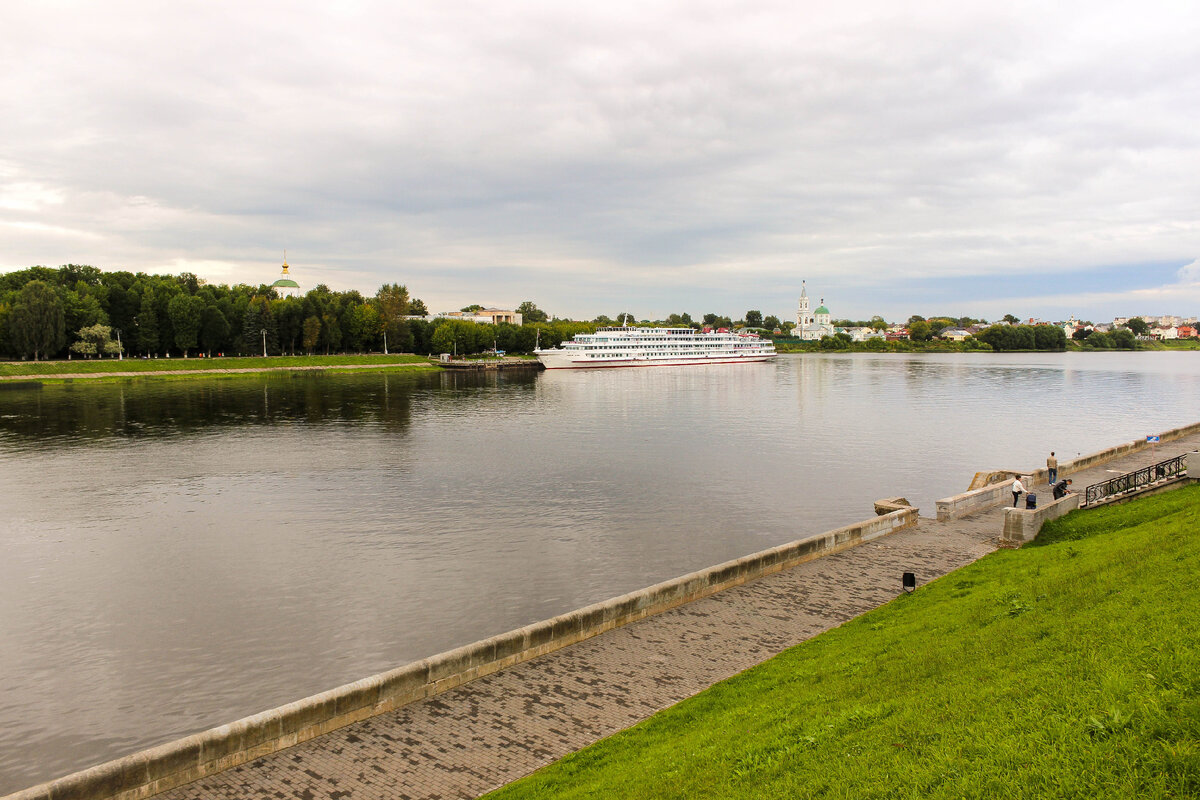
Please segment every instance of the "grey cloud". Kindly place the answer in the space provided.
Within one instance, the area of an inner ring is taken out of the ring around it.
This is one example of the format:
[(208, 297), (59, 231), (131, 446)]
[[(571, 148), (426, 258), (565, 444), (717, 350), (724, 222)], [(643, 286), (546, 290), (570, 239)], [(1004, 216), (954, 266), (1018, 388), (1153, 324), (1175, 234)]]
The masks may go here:
[[(1196, 19), (1148, 9), (1128, 20), (1121, 4), (1095, 4), (1054, 12), (1032, 5), (1001, 12), (930, 3), (902, 12), (891, 4), (849, 4), (834, 11), (817, 4), (629, 4), (592, 8), (547, 4), (275, 6), (133, 4), (68, 12), (11, 10), (0, 87), (29, 113), (0, 121), (13, 180), (42, 184), (66, 199), (33, 212), (0, 211), (0, 225), (33, 222), (94, 234), (104, 245), (81, 246), (78, 237), (29, 234), (4, 254), (0, 269), (65, 260), (149, 268), (181, 256), (256, 267), (286, 243), (336, 284), (339, 264), (367, 291), (385, 280), (406, 280), (419, 296), (461, 284), (587, 316), (606, 279), (673, 288), (680, 308), (712, 286), (763, 297), (758, 305), (786, 313), (800, 277), (880, 282), (922, 276), (1082, 269), (1098, 263), (1195, 257), (1200, 204), (1190, 178), (1198, 164)], [(431, 262), (440, 265), (424, 287), (412, 280)]]

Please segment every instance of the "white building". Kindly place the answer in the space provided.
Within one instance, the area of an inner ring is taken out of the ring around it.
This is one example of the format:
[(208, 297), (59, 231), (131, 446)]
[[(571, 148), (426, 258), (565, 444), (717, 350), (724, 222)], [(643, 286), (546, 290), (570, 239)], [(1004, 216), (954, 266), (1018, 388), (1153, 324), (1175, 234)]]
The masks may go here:
[(435, 315), (440, 318), (459, 319), (484, 324), (509, 323), (518, 326), (522, 325), (523, 315), (515, 311), (498, 309), (482, 309), (472, 312), (443, 312)]
[(873, 338), (877, 338), (881, 339), (885, 338), (883, 333), (872, 328), (868, 327), (852, 327), (845, 330), (854, 342), (863, 342)]
[(831, 322), (831, 316), (822, 299), (821, 303), (815, 311), (810, 313), (809, 302), (804, 281), (802, 281), (802, 291), (799, 300), (796, 327), (793, 331), (793, 335), (803, 340), (819, 340), (824, 336), (834, 336), (835, 330)]
[(301, 293), (299, 284), (290, 276), (285, 252), (285, 255), (282, 267), (281, 277), (272, 284), (270, 288), (274, 290), (282, 297), (299, 297)]
[(1168, 326), (1157, 326), (1150, 329), (1149, 332), (1150, 336), (1159, 340), (1171, 340), (1178, 339), (1178, 327), (1173, 324)]

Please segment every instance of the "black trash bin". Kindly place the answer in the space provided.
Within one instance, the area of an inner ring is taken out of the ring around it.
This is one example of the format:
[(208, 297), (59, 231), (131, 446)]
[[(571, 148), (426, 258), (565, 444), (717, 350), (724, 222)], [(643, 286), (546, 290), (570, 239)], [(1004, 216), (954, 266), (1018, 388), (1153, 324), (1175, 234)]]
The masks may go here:
[(1037, 505), (1036, 494), (1031, 492), (1026, 495), (1026, 499), (1025, 504), (1026, 509), (1036, 509)]

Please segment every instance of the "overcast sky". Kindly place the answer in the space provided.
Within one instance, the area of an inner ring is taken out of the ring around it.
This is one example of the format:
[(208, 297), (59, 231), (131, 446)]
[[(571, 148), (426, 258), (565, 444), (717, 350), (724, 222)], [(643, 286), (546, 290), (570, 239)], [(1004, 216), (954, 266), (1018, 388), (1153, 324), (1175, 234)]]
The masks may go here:
[(191, 271), (215, 283), (274, 281), (285, 247), (297, 281), (373, 293), (382, 282), (403, 282), (435, 312), (477, 303), (507, 308), (529, 298), (551, 313), (580, 319), (628, 310), (651, 319), (675, 312), (794, 316), (801, 281), (838, 316), (904, 318), (912, 313), (1107, 318), (1119, 313), (1200, 314), (1200, 3), (1191, 2), (681, 2), (393, 2), (389, 3), (113, 2), (83, 4), (8, 0), (0, 10), (0, 271), (70, 262), (147, 272)]

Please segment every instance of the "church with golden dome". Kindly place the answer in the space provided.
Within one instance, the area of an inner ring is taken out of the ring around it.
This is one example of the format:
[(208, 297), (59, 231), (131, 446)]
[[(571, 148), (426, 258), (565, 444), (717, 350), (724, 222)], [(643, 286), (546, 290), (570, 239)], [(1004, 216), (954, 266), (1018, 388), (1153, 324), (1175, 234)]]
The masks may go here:
[(282, 297), (298, 297), (301, 293), (299, 284), (290, 276), (285, 253), (281, 276), (270, 286)]

